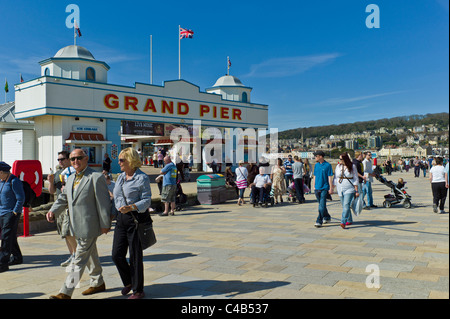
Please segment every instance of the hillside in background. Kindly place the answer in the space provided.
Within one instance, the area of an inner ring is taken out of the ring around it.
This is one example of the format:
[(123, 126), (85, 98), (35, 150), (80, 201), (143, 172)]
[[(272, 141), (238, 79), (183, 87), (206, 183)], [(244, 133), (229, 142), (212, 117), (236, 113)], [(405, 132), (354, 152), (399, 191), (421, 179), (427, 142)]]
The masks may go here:
[(301, 128), (286, 130), (287, 131), (278, 132), (278, 139), (298, 139), (302, 137), (302, 132), (304, 138), (329, 136), (334, 135), (348, 134), (354, 132), (361, 132), (371, 130), (376, 130), (383, 127), (388, 129), (403, 128), (411, 129), (418, 126), (434, 124), (440, 128), (446, 128), (449, 124), (449, 113), (443, 112), (444, 113), (439, 113), (420, 115), (415, 115), (405, 116), (368, 121), (342, 124)]

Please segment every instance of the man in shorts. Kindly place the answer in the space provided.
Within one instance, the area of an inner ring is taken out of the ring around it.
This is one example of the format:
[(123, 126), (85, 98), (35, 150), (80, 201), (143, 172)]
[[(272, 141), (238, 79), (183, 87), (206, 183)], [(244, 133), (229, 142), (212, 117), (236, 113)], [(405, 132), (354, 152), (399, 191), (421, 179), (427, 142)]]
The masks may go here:
[[(162, 216), (174, 215), (175, 207), (175, 201), (177, 189), (177, 168), (175, 164), (171, 160), (170, 156), (166, 156), (164, 159), (164, 168), (160, 171), (163, 176), (163, 185), (161, 195), (161, 201), (164, 203), (165, 207), (164, 213), (160, 214)], [(169, 205), (171, 209), (169, 213), (169, 211)]]

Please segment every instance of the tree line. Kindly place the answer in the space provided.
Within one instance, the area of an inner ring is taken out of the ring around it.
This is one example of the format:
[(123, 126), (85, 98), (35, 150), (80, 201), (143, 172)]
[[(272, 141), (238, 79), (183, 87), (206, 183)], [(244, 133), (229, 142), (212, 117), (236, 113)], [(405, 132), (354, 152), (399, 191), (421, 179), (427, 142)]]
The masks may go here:
[(280, 132), (278, 132), (278, 139), (300, 139), (302, 136), (302, 132), (304, 138), (308, 138), (347, 134), (355, 132), (360, 132), (374, 130), (384, 127), (391, 130), (397, 128), (403, 127), (411, 130), (414, 127), (433, 124), (440, 128), (447, 128), (449, 124), (449, 113), (444, 112), (439, 113), (420, 115), (413, 115), (367, 121), (334, 125), (320, 126), (292, 129)]

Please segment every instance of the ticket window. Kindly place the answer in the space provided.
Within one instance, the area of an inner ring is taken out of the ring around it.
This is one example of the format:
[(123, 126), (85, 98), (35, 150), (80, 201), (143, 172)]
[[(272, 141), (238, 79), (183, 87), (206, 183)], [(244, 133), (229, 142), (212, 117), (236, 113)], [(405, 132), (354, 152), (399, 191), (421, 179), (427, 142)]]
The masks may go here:
[(102, 162), (100, 156), (101, 158), (101, 156), (100, 152), (96, 146), (75, 146), (75, 148), (79, 148), (83, 150), (88, 156), (88, 164), (101, 164)]

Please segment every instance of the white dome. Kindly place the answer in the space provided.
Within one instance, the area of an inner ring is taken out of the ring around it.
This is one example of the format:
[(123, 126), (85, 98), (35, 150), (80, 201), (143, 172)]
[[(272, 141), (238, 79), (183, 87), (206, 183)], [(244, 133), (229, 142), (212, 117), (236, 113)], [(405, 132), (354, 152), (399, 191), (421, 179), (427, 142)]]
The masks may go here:
[(225, 76), (220, 77), (213, 86), (213, 87), (226, 86), (244, 86), (241, 81), (237, 78), (233, 76), (229, 75), (225, 75)]
[(54, 57), (57, 58), (81, 58), (86, 59), (95, 60), (94, 56), (92, 55), (90, 51), (83, 47), (74, 45), (70, 45), (61, 49), (56, 53)]

